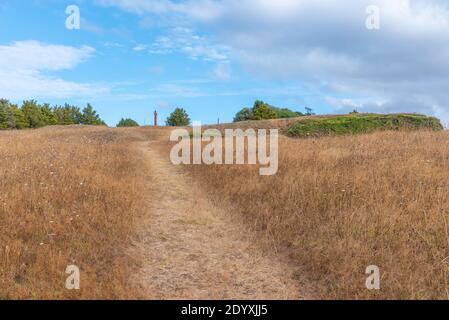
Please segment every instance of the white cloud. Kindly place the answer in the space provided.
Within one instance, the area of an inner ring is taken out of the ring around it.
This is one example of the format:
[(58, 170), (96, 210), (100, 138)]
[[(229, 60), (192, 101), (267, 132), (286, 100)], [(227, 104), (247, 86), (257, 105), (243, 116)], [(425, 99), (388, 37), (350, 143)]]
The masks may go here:
[(40, 70), (46, 70), (53, 71), (65, 69), (71, 69), (80, 63), (91, 57), (95, 51), (93, 48), (85, 46), (86, 47), (76, 48), (65, 46), (45, 44), (37, 41), (22, 41), (12, 43), (14, 44), (0, 46), (0, 69), (6, 71), (18, 70), (23, 71), (36, 72)]
[[(449, 20), (448, 1), (433, 1), (411, 0), (400, 1), (380, 0), (301, 1), (287, 0), (280, 1), (226, 0), (227, 9), (214, 26), (223, 42), (233, 49), (248, 71), (263, 78), (295, 80), (314, 86), (325, 81), (327, 86), (323, 94), (338, 97), (340, 103), (337, 109), (347, 111), (355, 106), (364, 111), (393, 112), (418, 112), (448, 116), (440, 110), (449, 110), (449, 94), (445, 88), (449, 87)], [(378, 5), (380, 9), (381, 28), (377, 31), (370, 31), (365, 28), (366, 8), (370, 4)]]
[(52, 73), (63, 70), (71, 70), (81, 63), (92, 57), (95, 51), (93, 48), (85, 46), (80, 48), (76, 48), (67, 46), (46, 44), (35, 41), (22, 41), (0, 46), (0, 97), (15, 100), (33, 98), (57, 98), (80, 97), (90, 97), (110, 93), (108, 87), (85, 83), (79, 83), (63, 80), (51, 75)]
[(138, 52), (140, 51), (144, 51), (148, 49), (146, 45), (142, 44), (139, 44), (133, 48), (133, 50)]
[(218, 63), (214, 69), (212, 74), (215, 79), (223, 81), (226, 81), (231, 79), (231, 68), (229, 63), (227, 62), (220, 62), (222, 63)]
[(121, 44), (116, 42), (106, 41), (107, 42), (103, 42), (102, 45), (107, 48), (121, 48), (124, 46)]
[(195, 87), (188, 86), (171, 83), (165, 83), (167, 84), (162, 84), (155, 87), (150, 90), (150, 96), (157, 98), (193, 98), (206, 96), (208, 94)]
[(174, 52), (177, 39), (173, 39), (173, 41), (170, 37), (162, 36), (156, 39), (151, 45), (149, 49), (149, 52), (155, 54), (169, 54)]
[[(190, 22), (194, 27), (205, 28), (214, 35), (214, 42), (189, 40), (195, 45), (188, 45), (171, 34), (156, 41), (153, 48), (155, 52), (163, 53), (181, 51), (194, 58), (229, 61), (231, 57), (238, 60), (245, 69), (255, 76), (272, 80), (298, 81), (310, 87), (318, 87), (324, 100), (328, 97), (334, 98), (334, 103), (328, 103), (336, 108), (353, 108), (351, 101), (364, 111), (394, 112), (405, 111), (439, 114), (449, 121), (449, 18), (449, 0), (341, 0), (337, 1), (321, 0), (219, 0), (215, 1), (171, 0), (101, 0), (102, 4), (113, 5), (140, 15), (176, 16), (175, 21)], [(366, 8), (370, 5), (379, 5), (381, 22), (380, 30), (370, 31), (365, 28)], [(326, 84), (324, 89), (320, 87), (322, 83)]]
[(178, 2), (167, 0), (97, 0), (97, 3), (106, 6), (115, 6), (127, 11), (141, 15), (148, 14), (155, 14), (159, 15), (168, 14), (181, 14), (186, 15), (195, 19), (199, 19), (205, 21), (212, 20), (218, 17), (221, 13), (223, 9), (219, 1), (207, 0), (191, 0)]
[(221, 62), (229, 60), (230, 49), (226, 46), (214, 43), (211, 39), (197, 34), (192, 29), (181, 27), (170, 29), (170, 32), (166, 35), (158, 37), (150, 46), (140, 45), (139, 49), (144, 50), (148, 48), (148, 51), (153, 54), (168, 54), (178, 52), (185, 54), (191, 59), (195, 60), (216, 61), (221, 61)]

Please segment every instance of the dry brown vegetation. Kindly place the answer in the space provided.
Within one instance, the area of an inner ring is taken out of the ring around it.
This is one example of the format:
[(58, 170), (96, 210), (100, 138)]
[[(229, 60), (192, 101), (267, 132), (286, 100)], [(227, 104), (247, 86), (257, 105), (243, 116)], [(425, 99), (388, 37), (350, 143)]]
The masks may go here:
[[(269, 248), (288, 253), (293, 262), (304, 267), (320, 298), (333, 299), (394, 299), (446, 299), (449, 295), (448, 273), (449, 239), (448, 219), (449, 209), (449, 132), (382, 132), (365, 135), (299, 140), (284, 138), (280, 141), (279, 173), (269, 177), (259, 177), (257, 168), (249, 166), (189, 166), (195, 178), (200, 179), (218, 204), (222, 206), (232, 206), (259, 235), (259, 240)], [(379, 265), (382, 277), (380, 291), (368, 291), (365, 287), (365, 268), (370, 265)]]
[[(288, 257), (292, 265), (303, 271), (297, 278), (307, 278), (314, 292), (314, 298), (363, 299), (444, 299), (448, 298), (449, 228), (449, 132), (380, 132), (366, 135), (304, 139), (280, 138), (279, 173), (273, 176), (260, 176), (256, 166), (194, 166), (184, 167), (202, 188), (197, 188), (195, 203), (207, 195), (215, 206), (235, 215), (253, 231), (259, 248)], [(19, 132), (0, 132), (0, 299), (140, 298), (145, 291), (131, 279), (141, 267), (138, 257), (129, 253), (129, 247), (143, 221), (149, 221), (147, 202), (152, 175), (141, 171), (151, 165), (139, 150), (143, 141), (158, 140), (166, 147), (161, 156), (167, 157), (170, 144), (166, 143), (169, 130), (88, 128), (68, 127)], [(66, 267), (71, 264), (81, 266), (81, 291), (72, 292), (65, 289)], [(381, 291), (369, 291), (365, 288), (366, 266), (379, 265), (382, 276)]]
[[(130, 143), (138, 138), (130, 131), (101, 128), (73, 128), (47, 128), (34, 131), (0, 133), (0, 299), (32, 299), (55, 298), (59, 299), (128, 298), (138, 297), (138, 289), (129, 285), (129, 277), (135, 262), (125, 252), (134, 231), (136, 218), (142, 213), (141, 203), (143, 179), (139, 172), (142, 159), (130, 147)], [(81, 290), (75, 292), (66, 290), (65, 281), (68, 276), (65, 272), (67, 266), (74, 264), (81, 268)]]

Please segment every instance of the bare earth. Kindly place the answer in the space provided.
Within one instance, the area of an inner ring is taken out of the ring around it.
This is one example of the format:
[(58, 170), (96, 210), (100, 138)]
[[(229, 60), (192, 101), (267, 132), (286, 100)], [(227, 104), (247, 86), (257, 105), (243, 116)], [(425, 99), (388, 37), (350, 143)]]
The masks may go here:
[(251, 236), (240, 223), (234, 221), (225, 208), (217, 208), (202, 194), (198, 185), (178, 167), (171, 164), (167, 155), (158, 148), (158, 141), (138, 145), (147, 160), (148, 190), (148, 215), (141, 227), (133, 249), (134, 254), (143, 255), (141, 269), (135, 279), (144, 290), (144, 298), (155, 299), (309, 299), (311, 295), (306, 293), (296, 275), (298, 271), (288, 266), (283, 259), (263, 252), (251, 240)]

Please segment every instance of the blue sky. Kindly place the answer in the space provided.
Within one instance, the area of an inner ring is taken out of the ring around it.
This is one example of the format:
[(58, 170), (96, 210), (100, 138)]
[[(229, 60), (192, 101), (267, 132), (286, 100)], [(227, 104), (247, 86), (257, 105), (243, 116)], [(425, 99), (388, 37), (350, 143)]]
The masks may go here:
[[(32, 98), (53, 104), (68, 102), (82, 106), (90, 101), (109, 125), (115, 125), (121, 117), (130, 117), (142, 124), (152, 124), (152, 113), (157, 108), (163, 121), (175, 107), (184, 107), (193, 119), (205, 123), (230, 122), (237, 111), (259, 99), (274, 105), (301, 111), (308, 105), (317, 113), (344, 113), (355, 109), (373, 112), (417, 112), (435, 115), (449, 122), (448, 92), (449, 50), (449, 25), (447, 1), (390, 1), (220, 0), (70, 0), (0, 0), (0, 96), (16, 102)], [(65, 11), (70, 4), (80, 8), (81, 25), (79, 30), (68, 30), (65, 25), (67, 15)], [(374, 3), (380, 8), (380, 30), (366, 29), (367, 6)]]

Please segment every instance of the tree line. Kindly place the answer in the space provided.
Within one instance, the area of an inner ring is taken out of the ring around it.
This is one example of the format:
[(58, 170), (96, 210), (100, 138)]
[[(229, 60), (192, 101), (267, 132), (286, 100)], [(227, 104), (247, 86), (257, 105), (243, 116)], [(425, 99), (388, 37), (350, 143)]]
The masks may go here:
[[(25, 100), (20, 107), (4, 99), (0, 99), (0, 129), (16, 129), (37, 128), (54, 125), (73, 125), (77, 124), (90, 125), (106, 125), (94, 109), (90, 103), (82, 110), (78, 107), (67, 103), (62, 106), (51, 106), (47, 103), (43, 104), (39, 104), (34, 100)], [(306, 113), (291, 110), (287, 108), (278, 108), (256, 99), (253, 108), (244, 108), (237, 113), (234, 119), (234, 122), (258, 120), (290, 118), (314, 114), (310, 108), (306, 108)], [(186, 111), (181, 108), (176, 108), (176, 110), (170, 114), (166, 121), (166, 126), (186, 126), (190, 125), (191, 121)], [(126, 118), (122, 118), (116, 127), (135, 127), (140, 125), (132, 119)]]
[[(296, 111), (293, 111), (287, 108), (279, 108), (266, 103), (260, 100), (256, 100), (252, 108), (244, 108), (237, 112), (234, 118), (234, 122), (275, 119), (292, 118), (304, 116), (309, 116), (314, 114), (311, 108), (306, 107), (306, 112), (304, 113)], [(176, 108), (174, 112), (170, 114), (166, 121), (166, 126), (188, 126), (191, 122), (189, 117), (187, 113), (184, 109), (180, 108)]]
[(39, 104), (34, 100), (27, 100), (23, 102), (21, 106), (10, 103), (8, 100), (0, 99), (0, 129), (18, 129), (37, 128), (54, 125), (72, 125), (76, 124), (91, 125), (105, 125), (105, 123), (94, 109), (91, 104), (87, 104), (87, 106), (81, 110), (80, 108), (66, 103), (62, 106), (51, 106), (47, 103), (43, 104)]
[(234, 122), (248, 121), (255, 120), (268, 120), (273, 119), (292, 118), (304, 116), (313, 115), (312, 109), (306, 107), (306, 113), (302, 113), (297, 111), (293, 111), (287, 108), (281, 108), (275, 107), (264, 102), (259, 100), (256, 100), (252, 108), (244, 108), (238, 112), (234, 118)]

